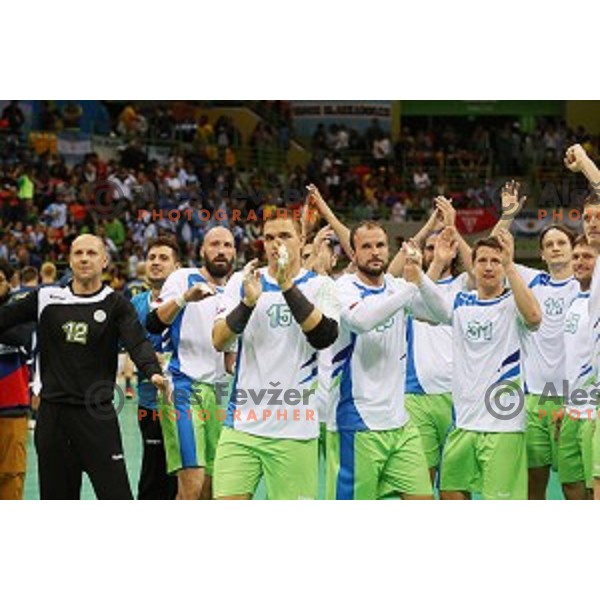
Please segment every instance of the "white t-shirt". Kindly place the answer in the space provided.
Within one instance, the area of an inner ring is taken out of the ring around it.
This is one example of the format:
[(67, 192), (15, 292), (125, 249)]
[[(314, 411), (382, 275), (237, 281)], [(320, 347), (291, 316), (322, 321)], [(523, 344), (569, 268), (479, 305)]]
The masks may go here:
[[(315, 395), (318, 379), (318, 353), (310, 344), (293, 316), (276, 280), (269, 275), (267, 267), (259, 270), (263, 291), (242, 334), (238, 338), (236, 367), (225, 425), (255, 435), (273, 438), (313, 439), (319, 436), (319, 420)], [(339, 310), (333, 280), (302, 269), (294, 281), (301, 292), (326, 316), (338, 320)], [(223, 319), (238, 305), (243, 295), (242, 272), (236, 272), (225, 288), (217, 319)]]
[[(386, 274), (382, 287), (367, 286), (356, 274), (348, 274), (339, 278), (336, 283), (341, 306), (340, 333), (333, 349), (329, 407), (326, 427), (331, 431), (390, 430), (401, 427), (409, 420), (404, 403), (406, 372), (406, 311), (410, 310), (416, 317), (429, 318), (418, 287)], [(373, 302), (386, 301), (394, 294), (403, 294), (406, 300), (403, 308), (368, 331), (358, 331), (351, 321), (352, 311), (363, 301)]]
[(595, 372), (592, 363), (592, 355), (594, 343), (594, 334), (589, 309), (590, 292), (580, 292), (572, 302), (567, 312), (564, 327), (564, 343), (566, 358), (566, 378), (568, 382), (569, 399), (565, 399), (565, 405), (572, 418), (591, 418), (587, 411), (591, 409), (594, 410), (598, 407), (591, 403), (592, 398), (590, 397), (573, 400), (572, 396), (576, 390), (589, 391), (595, 379)]
[[(454, 300), (453, 323), (453, 374), (452, 397), (455, 410), (457, 427), (467, 430), (485, 432), (516, 432), (525, 431), (526, 417), (524, 407), (515, 415), (507, 419), (496, 418), (485, 404), (486, 392), (490, 397), (490, 405), (495, 408), (493, 388), (508, 380), (521, 388), (521, 342), (526, 329), (516, 305), (512, 292), (506, 291), (496, 299), (478, 300), (477, 292), (459, 292)], [(510, 412), (500, 408), (518, 400), (516, 391), (511, 400), (502, 394), (497, 411), (503, 416), (510, 416)]]
[[(174, 376), (186, 376), (196, 381), (211, 384), (224, 380), (225, 374), (223, 353), (217, 352), (212, 343), (212, 326), (217, 313), (223, 288), (217, 287), (217, 294), (197, 302), (191, 302), (181, 309), (169, 328), (168, 339), (172, 352), (168, 367), (169, 373)], [(181, 268), (171, 274), (165, 282), (154, 307), (179, 297), (197, 283), (206, 283), (206, 279), (201, 274), (197, 268)]]
[[(453, 350), (452, 335), (452, 327), (448, 325), (433, 325), (429, 323), (415, 320), (410, 316), (407, 322), (407, 360), (406, 393), (415, 394), (436, 394), (450, 392), (452, 388), (452, 354)], [(449, 277), (435, 282), (439, 290), (447, 299), (448, 303), (452, 303), (457, 293), (466, 290), (468, 276), (465, 272), (457, 277)]]
[(579, 282), (573, 277), (565, 280), (553, 280), (548, 273), (517, 264), (517, 270), (534, 294), (540, 305), (543, 317), (541, 325), (537, 331), (529, 333), (523, 340), (523, 354), (522, 361), (524, 373), (524, 388), (526, 393), (542, 394), (547, 384), (553, 384), (560, 396), (565, 376), (565, 347), (563, 341), (565, 317), (569, 306), (580, 290)]

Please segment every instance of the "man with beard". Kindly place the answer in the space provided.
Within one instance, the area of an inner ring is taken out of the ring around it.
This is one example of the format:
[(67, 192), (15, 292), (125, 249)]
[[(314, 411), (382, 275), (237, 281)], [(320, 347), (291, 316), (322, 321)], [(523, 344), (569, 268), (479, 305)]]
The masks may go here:
[(200, 253), (204, 265), (200, 268), (183, 268), (172, 273), (165, 282), (157, 302), (157, 307), (148, 317), (146, 324), (149, 333), (160, 333), (167, 327), (172, 353), (168, 368), (173, 390), (174, 409), (161, 414), (168, 470), (170, 474), (177, 473), (178, 485), (177, 499), (210, 499), (212, 495), (212, 478), (214, 457), (221, 428), (215, 387), (226, 378), (223, 354), (215, 350), (212, 344), (212, 325), (217, 312), (220, 295), (232, 270), (235, 258), (235, 244), (231, 232), (223, 227), (215, 227), (206, 234)]
[[(138, 486), (138, 500), (160, 499), (174, 499), (177, 489), (177, 480), (167, 474), (167, 469), (161, 422), (157, 415), (158, 408), (156, 388), (140, 373), (138, 376), (137, 395), (139, 406), (138, 421), (143, 442), (142, 466)], [(152, 304), (158, 300), (163, 285), (166, 279), (179, 267), (179, 249), (174, 239), (166, 237), (160, 237), (150, 244), (146, 256), (147, 280), (152, 290), (141, 292), (134, 296), (131, 301), (141, 323), (145, 324)], [(148, 334), (148, 338), (158, 354), (162, 353), (162, 337), (157, 334)]]
[(351, 231), (350, 240), (356, 273), (343, 276), (337, 280), (336, 285), (341, 303), (340, 335), (333, 349), (327, 443), (327, 499), (377, 499), (392, 495), (408, 499), (432, 499), (432, 490), (425, 454), (417, 426), (409, 417), (405, 407), (406, 347), (406, 313), (411, 312), (415, 318), (439, 321), (449, 317), (449, 312), (436, 285), (421, 272), (418, 250), (405, 247), (404, 281), (385, 273), (389, 257), (388, 239), (385, 230), (378, 223), (365, 221)]

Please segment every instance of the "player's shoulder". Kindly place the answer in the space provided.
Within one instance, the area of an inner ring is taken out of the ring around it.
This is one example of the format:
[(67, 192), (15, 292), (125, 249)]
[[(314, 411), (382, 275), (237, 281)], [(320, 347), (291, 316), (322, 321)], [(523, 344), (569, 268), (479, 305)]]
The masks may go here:
[(304, 287), (315, 289), (319, 289), (322, 287), (330, 287), (333, 285), (333, 281), (328, 275), (322, 275), (310, 270), (302, 269), (298, 275), (294, 280), (295, 284), (301, 289)]
[(130, 301), (136, 309), (139, 309), (146, 306), (148, 303), (151, 292), (148, 290), (139, 293), (131, 298)]
[(505, 288), (499, 296), (487, 299), (481, 299), (479, 298), (476, 290), (468, 291), (460, 291), (456, 294), (454, 302), (454, 309), (465, 307), (474, 306), (486, 308), (496, 308), (504, 305), (508, 302), (514, 302), (514, 298), (510, 289)]

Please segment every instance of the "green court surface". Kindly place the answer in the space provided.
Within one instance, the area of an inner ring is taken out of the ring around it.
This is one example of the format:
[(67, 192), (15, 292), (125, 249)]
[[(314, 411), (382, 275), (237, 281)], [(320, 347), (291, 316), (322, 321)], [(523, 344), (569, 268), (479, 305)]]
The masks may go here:
[[(141, 464), (141, 454), (142, 448), (140, 435), (137, 422), (137, 403), (133, 400), (127, 400), (120, 414), (120, 420), (125, 456), (130, 482), (135, 497)], [(39, 495), (36, 454), (33, 442), (33, 432), (29, 431), (28, 464), (25, 486), (25, 499), (39, 499)], [(553, 472), (549, 488), (549, 499), (564, 499), (555, 473)], [(88, 478), (84, 475), (81, 497), (83, 499), (95, 499), (95, 495)], [(324, 460), (320, 460), (319, 499), (324, 498)], [(262, 481), (257, 491), (255, 499), (265, 499), (265, 489)]]

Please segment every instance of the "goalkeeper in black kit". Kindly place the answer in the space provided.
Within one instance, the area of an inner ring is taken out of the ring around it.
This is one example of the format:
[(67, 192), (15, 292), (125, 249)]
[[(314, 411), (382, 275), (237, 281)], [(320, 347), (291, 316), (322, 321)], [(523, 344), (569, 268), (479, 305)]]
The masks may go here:
[(98, 499), (131, 499), (132, 495), (126, 470), (118, 418), (113, 406), (114, 384), (116, 377), (119, 346), (121, 342), (138, 368), (156, 387), (166, 393), (166, 382), (161, 373), (160, 365), (130, 302), (102, 283), (102, 272), (107, 267), (108, 259), (102, 239), (85, 233), (74, 240), (70, 252), (70, 265), (74, 278), (66, 287), (51, 286), (38, 289), (19, 301), (0, 308), (0, 344), (11, 334), (11, 328), (20, 323), (37, 322), (37, 330), (42, 388), (41, 402), (35, 434), (41, 499), (79, 499), (83, 472), (87, 472)]

